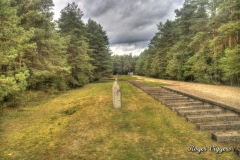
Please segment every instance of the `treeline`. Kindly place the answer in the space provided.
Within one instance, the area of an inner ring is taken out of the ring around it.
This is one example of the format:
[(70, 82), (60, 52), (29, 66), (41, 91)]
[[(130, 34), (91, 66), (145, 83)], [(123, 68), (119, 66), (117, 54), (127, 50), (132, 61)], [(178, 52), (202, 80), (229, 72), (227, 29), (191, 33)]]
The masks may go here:
[(240, 0), (185, 0), (185, 1), (181, 9), (175, 9), (176, 19), (173, 21), (168, 20), (165, 24), (159, 22), (158, 31), (152, 39), (147, 49), (143, 52), (140, 55), (136, 65), (136, 72), (141, 75), (167, 79), (201, 82), (206, 83), (239, 85), (240, 79), (240, 47), (239, 43), (240, 37)]
[(135, 72), (135, 70), (136, 62), (138, 58), (138, 56), (132, 56), (132, 53), (128, 54), (127, 56), (127, 54), (123, 55), (114, 55), (112, 56), (113, 70), (113, 74), (120, 74), (124, 75), (125, 73), (125, 75), (129, 73), (130, 72), (136, 73)]
[(75, 3), (68, 4), (61, 12), (61, 16), (57, 22), (53, 22), (53, 15), (52, 8), (54, 5), (52, 0), (1, 0), (0, 3), (0, 104), (9, 99), (15, 99), (23, 91), (27, 89), (43, 90), (45, 91), (58, 90), (63, 91), (69, 88), (76, 88), (90, 82), (95, 81), (102, 77), (112, 74), (111, 52), (109, 48), (109, 42), (106, 34), (101, 25), (90, 19), (86, 25), (82, 20), (83, 13)]

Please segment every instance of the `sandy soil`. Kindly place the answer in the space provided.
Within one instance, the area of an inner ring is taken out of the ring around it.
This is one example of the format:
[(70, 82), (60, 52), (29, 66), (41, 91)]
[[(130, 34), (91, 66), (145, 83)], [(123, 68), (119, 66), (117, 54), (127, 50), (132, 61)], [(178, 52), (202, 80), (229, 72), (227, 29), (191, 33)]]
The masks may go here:
[(146, 81), (159, 82), (171, 85), (167, 87), (180, 91), (190, 94), (206, 99), (214, 101), (220, 103), (236, 108), (240, 109), (240, 87), (225, 86), (219, 85), (214, 85), (195, 83), (183, 82), (168, 80), (157, 79), (144, 77), (140, 76), (133, 76)]

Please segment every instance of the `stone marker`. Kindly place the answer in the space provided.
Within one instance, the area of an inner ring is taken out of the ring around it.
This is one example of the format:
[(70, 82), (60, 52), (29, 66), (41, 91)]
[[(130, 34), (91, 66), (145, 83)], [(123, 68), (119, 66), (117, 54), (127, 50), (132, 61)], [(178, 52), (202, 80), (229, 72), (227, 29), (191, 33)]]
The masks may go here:
[(119, 85), (118, 84), (118, 76), (117, 74), (114, 84), (113, 82), (112, 92), (113, 106), (113, 108), (121, 108), (121, 102), (122, 104), (121, 100), (122, 102), (122, 97)]

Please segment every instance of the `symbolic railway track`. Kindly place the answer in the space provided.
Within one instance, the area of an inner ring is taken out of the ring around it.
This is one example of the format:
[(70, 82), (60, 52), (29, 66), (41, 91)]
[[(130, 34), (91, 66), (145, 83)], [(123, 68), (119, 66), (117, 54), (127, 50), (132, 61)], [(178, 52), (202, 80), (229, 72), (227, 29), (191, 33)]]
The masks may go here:
[(197, 97), (184, 93), (179, 92), (166, 87), (154, 87), (144, 83), (137, 81), (129, 81), (129, 82), (142, 90), (152, 97), (171, 109), (177, 112), (179, 116), (185, 116), (188, 122), (196, 123), (196, 127), (200, 130), (209, 130), (211, 133), (211, 138), (219, 142), (240, 142), (240, 111), (236, 109), (214, 102)]

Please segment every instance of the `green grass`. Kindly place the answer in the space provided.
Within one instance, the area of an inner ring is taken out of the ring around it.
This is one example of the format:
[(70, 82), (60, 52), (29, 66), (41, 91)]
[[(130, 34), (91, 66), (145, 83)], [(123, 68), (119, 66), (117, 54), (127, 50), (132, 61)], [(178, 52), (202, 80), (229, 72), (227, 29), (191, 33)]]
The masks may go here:
[(0, 118), (0, 159), (28, 159), (74, 159), (100, 159), (105, 160), (109, 159), (120, 160), (133, 159), (131, 160), (152, 159), (235, 159), (233, 152), (218, 154), (209, 151), (199, 154), (195, 152), (188, 152), (188, 146), (193, 145), (200, 147), (206, 147), (213, 145), (232, 148), (234, 144), (219, 144), (210, 139), (210, 133), (196, 130), (195, 125), (191, 123), (187, 123), (185, 118), (178, 116), (169, 109), (153, 99), (136, 87), (125, 81), (130, 78), (119, 76), (119, 83), (123, 97), (122, 99), (123, 103), (121, 109), (112, 109), (112, 101), (111, 92), (113, 80), (105, 80), (98, 83), (89, 84), (80, 89), (72, 90), (65, 93), (46, 100), (36, 105), (26, 105), (21, 112), (15, 112), (13, 109)]

